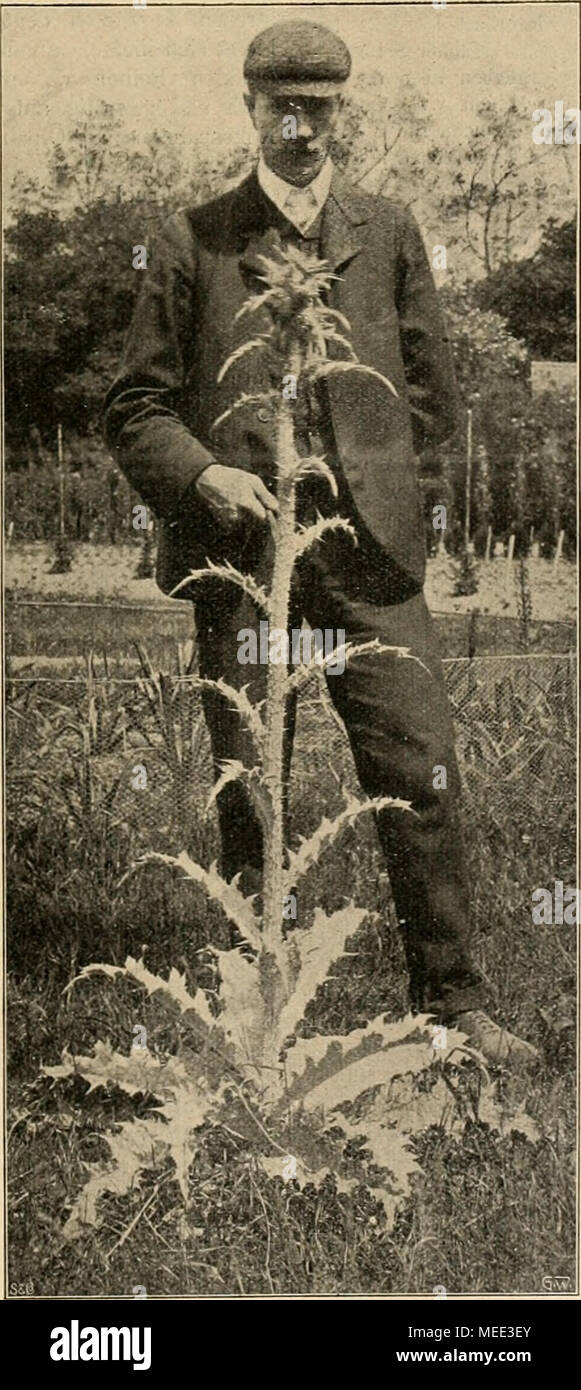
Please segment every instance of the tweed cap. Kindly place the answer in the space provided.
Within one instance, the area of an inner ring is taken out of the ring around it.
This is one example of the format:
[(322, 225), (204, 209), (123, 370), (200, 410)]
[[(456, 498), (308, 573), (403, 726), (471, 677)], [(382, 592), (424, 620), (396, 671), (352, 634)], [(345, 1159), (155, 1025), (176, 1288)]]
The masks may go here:
[(244, 76), (249, 84), (267, 90), (291, 95), (329, 96), (341, 91), (351, 71), (351, 56), (344, 42), (324, 25), (302, 20), (292, 20), (273, 25), (256, 36), (249, 46), (244, 65)]

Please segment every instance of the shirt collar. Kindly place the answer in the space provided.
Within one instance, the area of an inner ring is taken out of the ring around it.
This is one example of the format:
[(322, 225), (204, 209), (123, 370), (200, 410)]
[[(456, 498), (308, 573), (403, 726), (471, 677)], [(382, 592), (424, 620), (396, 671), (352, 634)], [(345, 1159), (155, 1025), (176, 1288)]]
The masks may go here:
[(269, 168), (261, 155), (259, 159), (257, 174), (259, 183), (264, 193), (274, 204), (301, 232), (305, 232), (316, 219), (328, 197), (333, 173), (333, 164), (328, 156), (316, 177), (307, 185), (301, 188), (286, 182)]

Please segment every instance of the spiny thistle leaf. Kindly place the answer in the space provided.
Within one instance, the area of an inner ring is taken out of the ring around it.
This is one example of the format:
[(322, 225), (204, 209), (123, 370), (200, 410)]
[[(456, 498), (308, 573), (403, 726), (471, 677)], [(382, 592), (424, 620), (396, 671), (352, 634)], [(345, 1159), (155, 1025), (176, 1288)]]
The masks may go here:
[(209, 897), (219, 903), (228, 919), (234, 923), (242, 936), (256, 951), (261, 948), (261, 938), (250, 900), (243, 895), (236, 886), (239, 875), (229, 883), (219, 873), (215, 862), (207, 870), (195, 862), (183, 851), (178, 857), (156, 852), (148, 852), (138, 862), (139, 866), (151, 862), (163, 863), (169, 867), (182, 870), (187, 877), (201, 886)]
[[(481, 1066), (482, 1058), (468, 1046), (464, 1035), (454, 1030), (448, 1030), (449, 1046), (439, 1061), (435, 1061), (435, 1053), (428, 1050), (426, 1072), (396, 1075), (391, 1079), (387, 1088), (382, 1087), (365, 1107), (365, 1114), (360, 1126), (366, 1130), (370, 1124), (378, 1123), (396, 1129), (398, 1133), (411, 1136), (421, 1133), (434, 1125), (450, 1133), (463, 1128), (467, 1115), (466, 1107), (462, 1104), (461, 1095), (453, 1079), (452, 1068), (456, 1073), (461, 1062), (470, 1062)], [(430, 1086), (424, 1084), (429, 1076)]]
[(324, 477), (329, 485), (332, 493), (335, 498), (338, 494), (338, 487), (336, 478), (330, 467), (323, 458), (315, 455), (311, 455), (306, 457), (301, 458), (296, 467), (294, 473), (294, 480), (296, 485), (306, 477), (312, 475), (316, 475)]
[(127, 1193), (140, 1171), (155, 1165), (163, 1155), (169, 1155), (174, 1162), (177, 1180), (185, 1203), (188, 1199), (188, 1169), (197, 1145), (195, 1133), (215, 1108), (220, 1097), (220, 1091), (212, 1096), (193, 1073), (193, 1058), (187, 1067), (180, 1058), (171, 1055), (163, 1059), (145, 1050), (132, 1050), (128, 1056), (114, 1051), (109, 1044), (98, 1042), (91, 1056), (73, 1057), (65, 1051), (61, 1066), (42, 1068), (44, 1074), (59, 1080), (78, 1074), (89, 1082), (89, 1089), (114, 1086), (132, 1095), (141, 1093), (150, 1094), (163, 1103), (162, 1108), (148, 1116), (124, 1123), (116, 1135), (106, 1137), (112, 1162), (106, 1170), (92, 1165), (93, 1175), (75, 1203), (64, 1233), (69, 1239), (81, 1233), (83, 1224), (95, 1224), (97, 1199), (106, 1191), (121, 1195)]
[(537, 1142), (541, 1137), (540, 1129), (534, 1119), (526, 1112), (525, 1102), (521, 1102), (517, 1107), (512, 1107), (499, 1098), (496, 1084), (484, 1090), (480, 1095), (477, 1106), (477, 1117), (480, 1122), (489, 1125), (503, 1136), (513, 1132), (518, 1132), (522, 1134), (532, 1142)]
[(317, 653), (312, 661), (303, 664), (290, 676), (289, 681), (290, 688), (300, 688), (305, 682), (309, 680), (315, 669), (324, 671), (327, 667), (341, 664), (345, 664), (362, 655), (373, 654), (390, 654), (398, 658), (413, 660), (418, 664), (430, 675), (428, 668), (423, 663), (409, 648), (388, 645), (383, 643), (378, 639), (373, 639), (360, 643), (345, 643), (325, 655)]
[(286, 944), (298, 952), (299, 969), (292, 995), (280, 1013), (277, 1030), (277, 1048), (281, 1047), (287, 1037), (294, 1032), (297, 1025), (303, 1017), (307, 1005), (326, 978), (330, 967), (343, 953), (346, 940), (355, 933), (367, 915), (366, 909), (357, 908), (352, 903), (328, 917), (319, 906), (315, 910), (312, 926), (307, 929), (299, 929), (293, 932)]
[(353, 526), (345, 517), (320, 518), (315, 523), (307, 527), (300, 527), (295, 534), (294, 551), (295, 561), (315, 543), (325, 537), (327, 533), (341, 530), (355, 538), (356, 533)]
[(64, 1239), (73, 1240), (85, 1234), (87, 1226), (96, 1226), (98, 1222), (97, 1202), (104, 1193), (125, 1196), (137, 1182), (143, 1171), (157, 1165), (163, 1153), (161, 1122), (152, 1118), (124, 1122), (117, 1134), (104, 1136), (110, 1151), (110, 1167), (105, 1170), (99, 1165), (85, 1165), (92, 1175), (73, 1204), (71, 1213), (63, 1229)]
[(162, 977), (152, 973), (145, 966), (143, 959), (137, 960), (129, 956), (122, 967), (101, 963), (96, 963), (83, 967), (73, 981), (67, 986), (67, 990), (71, 989), (76, 983), (93, 974), (99, 973), (113, 978), (122, 975), (133, 979), (147, 990), (147, 994), (163, 993), (178, 1005), (182, 1013), (193, 1011), (204, 1025), (212, 1027), (215, 1021), (211, 1012), (206, 998), (202, 990), (198, 990), (194, 998), (190, 995), (186, 987), (185, 975), (180, 975), (176, 969), (172, 967), (167, 981)]
[(268, 788), (263, 781), (258, 768), (248, 769), (238, 760), (231, 760), (222, 764), (222, 773), (211, 790), (207, 804), (208, 808), (212, 805), (227, 784), (236, 781), (240, 781), (245, 785), (264, 830), (268, 829), (272, 816), (272, 800)]
[(324, 306), (325, 317), (330, 320), (333, 320), (345, 328), (345, 329), (348, 334), (351, 330), (351, 325), (347, 317), (338, 310), (327, 305)]
[(195, 688), (204, 689), (214, 689), (232, 704), (236, 709), (251, 736), (257, 752), (261, 749), (264, 733), (264, 726), (257, 707), (251, 703), (246, 692), (248, 687), (237, 688), (232, 686), (221, 677), (216, 680), (202, 677), (194, 677), (192, 683)]
[(219, 1018), (219, 1025), (234, 1048), (234, 1059), (245, 1077), (253, 1080), (260, 1090), (264, 1080), (261, 1069), (265, 1030), (264, 1005), (260, 988), (259, 969), (257, 963), (242, 955), (239, 950), (222, 951), (211, 946), (211, 953), (217, 960), (221, 978), (220, 998), (223, 1008)]
[(272, 389), (253, 394), (251, 393), (244, 393), (212, 423), (210, 433), (215, 434), (219, 428), (232, 414), (241, 409), (274, 401), (279, 402), (278, 393)]
[(210, 578), (219, 578), (231, 582), (244, 590), (257, 606), (268, 615), (269, 611), (269, 597), (267, 591), (253, 579), (251, 575), (243, 574), (227, 561), (219, 564), (207, 559), (206, 567), (190, 572), (171, 592), (171, 596), (175, 596), (179, 590), (185, 587), (190, 583)]
[[(276, 291), (271, 289), (262, 293), (249, 296), (234, 316), (233, 322), (237, 322), (244, 316), (249, 313), (257, 312), (263, 308), (271, 305), (276, 299)], [(267, 260), (263, 257), (257, 257), (256, 260)], [(266, 278), (264, 276), (260, 276), (261, 280)]]
[(207, 810), (216, 802), (223, 789), (229, 784), (236, 781), (243, 780), (247, 777), (249, 770), (240, 760), (231, 759), (223, 762), (221, 765), (221, 772), (219, 777), (214, 783), (208, 796), (207, 805)]
[(176, 1086), (174, 1096), (164, 1102), (163, 1109), (144, 1118), (125, 1122), (117, 1134), (104, 1136), (110, 1150), (111, 1166), (104, 1171), (92, 1165), (93, 1174), (75, 1202), (63, 1234), (71, 1240), (83, 1233), (83, 1226), (97, 1224), (97, 1200), (106, 1192), (121, 1196), (126, 1194), (143, 1171), (156, 1166), (169, 1156), (175, 1165), (175, 1174), (185, 1205), (189, 1203), (189, 1167), (198, 1147), (196, 1132), (207, 1120), (216, 1102), (188, 1077), (182, 1085)]
[(383, 1207), (386, 1218), (387, 1230), (391, 1230), (401, 1203), (411, 1195), (410, 1178), (422, 1171), (409, 1145), (409, 1139), (407, 1135), (391, 1127), (366, 1119), (360, 1123), (351, 1124), (343, 1115), (334, 1114), (333, 1124), (340, 1127), (346, 1139), (363, 1139), (362, 1149), (369, 1153), (371, 1162), (375, 1168), (383, 1170), (381, 1186), (370, 1186), (370, 1191)]
[[(346, 1036), (315, 1036), (307, 1039), (299, 1038), (286, 1055), (286, 1068), (288, 1081), (286, 1100), (302, 1102), (307, 1094), (355, 1062), (378, 1053), (396, 1053), (403, 1045), (407, 1050), (411, 1040), (419, 1046), (415, 1061), (419, 1060), (420, 1048), (423, 1048), (423, 1066), (432, 1065), (433, 1055), (430, 1050), (432, 1040), (430, 1016), (408, 1014), (402, 1020), (386, 1023), (383, 1016), (379, 1016), (363, 1028), (354, 1030)], [(393, 1074), (400, 1074), (408, 1068), (400, 1066)], [(362, 1085), (361, 1090), (369, 1088)]]
[(364, 1125), (366, 1132), (377, 1114), (383, 1123), (387, 1114), (390, 1124), (398, 1133), (413, 1136), (435, 1126), (447, 1133), (461, 1132), (466, 1120), (454, 1088), (442, 1073), (435, 1077), (434, 1084), (427, 1089), (418, 1085), (418, 1076), (397, 1077), (390, 1084), (388, 1096), (381, 1092), (365, 1118)]
[(341, 1105), (355, 1101), (365, 1090), (386, 1084), (395, 1076), (408, 1073), (417, 1074), (425, 1070), (428, 1060), (426, 1043), (418, 1041), (380, 1049), (368, 1056), (350, 1062), (348, 1047), (344, 1052), (344, 1061), (341, 1070), (312, 1087), (303, 1098), (303, 1105), (307, 1111), (317, 1109), (327, 1113)]
[(209, 1027), (213, 1026), (215, 1021), (204, 993), (202, 989), (198, 989), (194, 998), (191, 997), (185, 986), (185, 976), (179, 974), (176, 968), (171, 968), (167, 984), (167, 993), (171, 999), (177, 1002), (183, 1013), (193, 1011), (201, 1021)]
[(161, 1142), (166, 1148), (175, 1165), (177, 1181), (186, 1207), (189, 1203), (189, 1167), (199, 1147), (199, 1141), (196, 1137), (196, 1130), (200, 1128), (208, 1118), (212, 1107), (212, 1101), (198, 1088), (196, 1093), (191, 1084), (177, 1095), (174, 1101), (164, 1106), (163, 1110), (164, 1126), (161, 1136)]
[(397, 1132), (394, 1125), (383, 1124), (366, 1118), (360, 1122), (352, 1123), (341, 1114), (333, 1117), (333, 1124), (339, 1126), (348, 1139), (364, 1138), (364, 1148), (369, 1150), (373, 1164), (379, 1168), (388, 1170), (395, 1180), (402, 1195), (409, 1195), (409, 1176), (422, 1171), (413, 1153), (406, 1143), (402, 1143), (401, 1134)]
[[(257, 1160), (261, 1169), (271, 1178), (280, 1178), (284, 1170), (285, 1161), (292, 1157), (294, 1177), (301, 1187), (308, 1184), (319, 1190), (326, 1179), (332, 1175), (335, 1186), (338, 1194), (350, 1197), (362, 1180), (358, 1177), (346, 1177), (338, 1168), (337, 1163), (333, 1167), (325, 1166), (314, 1170), (307, 1165), (299, 1155), (294, 1154), (286, 1156), (261, 1156)], [(394, 1195), (384, 1187), (380, 1188), (370, 1187), (371, 1196), (383, 1205), (387, 1220), (387, 1230), (392, 1230), (398, 1207), (401, 1203), (403, 1194)]]
[(321, 855), (346, 827), (353, 824), (359, 816), (372, 812), (376, 813), (388, 807), (394, 810), (411, 811), (411, 802), (402, 799), (383, 796), (360, 801), (355, 797), (351, 798), (342, 810), (332, 821), (324, 817), (314, 834), (308, 839), (303, 840), (298, 851), (289, 851), (289, 866), (284, 880), (286, 893), (296, 884), (319, 859)]
[(332, 375), (351, 371), (360, 372), (372, 378), (379, 380), (391, 393), (394, 397), (398, 398), (398, 392), (391, 381), (376, 370), (358, 362), (326, 361), (320, 364), (308, 369), (308, 375), (311, 380), (316, 380), (326, 378)]
[[(490, 1080), (481, 1054), (471, 1047), (462, 1031), (447, 1029), (447, 1046), (438, 1063), (433, 1065), (434, 1081), (430, 1087), (419, 1086), (414, 1076), (399, 1076), (391, 1082), (387, 1095), (382, 1091), (365, 1111), (364, 1128), (372, 1121), (387, 1122), (403, 1133), (416, 1136), (435, 1124), (451, 1134), (461, 1134), (467, 1119), (472, 1116), (502, 1135), (518, 1131), (533, 1142), (542, 1137), (534, 1119), (526, 1113), (525, 1102), (512, 1106), (499, 1091), (500, 1082)], [(459, 1085), (457, 1066), (458, 1061), (474, 1062), (479, 1068), (478, 1098), (467, 1103), (467, 1097)]]
[(338, 333), (333, 329), (327, 329), (325, 332), (325, 339), (326, 343), (332, 342), (336, 342), (347, 350), (349, 355), (349, 359), (356, 362), (359, 360), (349, 340), (345, 335)]
[[(310, 1182), (317, 1186), (331, 1170), (339, 1192), (349, 1193), (358, 1182), (367, 1180), (372, 1194), (383, 1206), (390, 1230), (398, 1209), (411, 1192), (410, 1179), (421, 1170), (411, 1146), (414, 1136), (437, 1124), (448, 1132), (462, 1132), (467, 1119), (453, 1082), (443, 1079), (452, 1062), (456, 1077), (458, 1061), (483, 1061), (466, 1043), (465, 1034), (449, 1028), (444, 1062), (434, 1063), (432, 1025), (428, 1016), (408, 1017), (398, 1023), (385, 1025), (381, 1019), (341, 1039), (317, 1038), (299, 1041), (287, 1057), (287, 1070), (293, 1072), (293, 1055), (303, 1074), (295, 1072), (284, 1098), (284, 1106), (294, 1100), (312, 1115), (312, 1124), (320, 1107), (326, 1108), (332, 1132), (340, 1130), (344, 1140), (359, 1141), (361, 1161), (370, 1162), (382, 1172), (381, 1186), (375, 1186), (364, 1169), (356, 1179), (344, 1177), (345, 1158), (337, 1155), (330, 1168), (311, 1164), (318, 1146), (309, 1145), (309, 1162), (305, 1162), (304, 1127), (291, 1145), (296, 1166), (294, 1175), (300, 1183)], [(496, 1130), (520, 1129), (531, 1138), (539, 1137), (533, 1123), (520, 1105), (512, 1126), (509, 1119), (501, 1129), (501, 1118), (493, 1087), (486, 1085), (487, 1117)], [(284, 1174), (281, 1158), (270, 1158), (262, 1165), (272, 1176)], [(337, 1107), (349, 1104), (363, 1110), (361, 1116), (345, 1116)], [(428, 1088), (424, 1082), (431, 1072), (434, 1078)], [(318, 1158), (328, 1160), (321, 1147)]]
[(240, 359), (252, 351), (259, 350), (264, 350), (269, 340), (268, 335), (264, 334), (258, 336), (239, 346), (226, 360), (218, 372), (217, 381), (220, 384), (231, 367)]
[(41, 1068), (43, 1074), (59, 1082), (70, 1076), (82, 1076), (84, 1080), (89, 1082), (89, 1091), (95, 1091), (100, 1087), (116, 1086), (131, 1096), (151, 1093), (165, 1099), (173, 1095), (177, 1086), (185, 1084), (187, 1074), (183, 1063), (171, 1055), (164, 1063), (145, 1048), (133, 1048), (128, 1056), (121, 1052), (115, 1052), (110, 1043), (96, 1042), (92, 1055), (85, 1057), (74, 1057), (65, 1049), (62, 1055), (62, 1061), (58, 1066)]

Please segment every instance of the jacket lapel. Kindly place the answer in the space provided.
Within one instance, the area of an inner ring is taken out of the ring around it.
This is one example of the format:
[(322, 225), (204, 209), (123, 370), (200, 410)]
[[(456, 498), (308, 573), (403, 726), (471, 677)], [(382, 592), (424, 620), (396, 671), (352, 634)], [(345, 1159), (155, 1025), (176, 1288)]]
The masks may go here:
[[(276, 224), (278, 216), (274, 211), (259, 185), (255, 169), (235, 191), (231, 208), (231, 239), (237, 248), (240, 273), (247, 294), (263, 287), (256, 278), (263, 272), (258, 256), (269, 256), (280, 242), (280, 233)], [(356, 257), (364, 247), (366, 226), (375, 212), (375, 199), (355, 187), (335, 168), (328, 197), (322, 212), (321, 225), (320, 254), (333, 273), (337, 273)], [(233, 326), (233, 347), (247, 339), (250, 320), (244, 317)], [(252, 332), (259, 332), (268, 329), (269, 321), (264, 310), (264, 317), (258, 313), (252, 319)], [(341, 287), (336, 283), (331, 286), (329, 298), (332, 305), (339, 307)]]
[[(321, 237), (321, 253), (334, 273), (362, 250), (365, 238), (365, 225), (373, 216), (375, 205), (373, 197), (359, 190), (335, 168), (329, 194), (322, 214)], [(272, 225), (272, 209), (258, 182), (255, 169), (235, 191), (232, 205), (233, 233), (239, 248), (241, 269), (255, 270), (257, 254), (266, 254), (279, 239), (276, 227)]]
[(257, 258), (261, 255), (270, 255), (275, 247), (280, 245), (280, 236), (276, 224), (276, 212), (274, 219), (271, 214), (276, 211), (270, 208), (268, 201), (260, 188), (255, 169), (236, 190), (232, 206), (232, 222), (233, 238), (238, 250), (240, 267), (245, 283), (262, 272), (263, 268)]
[[(234, 321), (234, 314), (251, 294), (259, 293), (266, 288), (259, 278), (265, 272), (259, 257), (271, 257), (281, 243), (280, 235), (276, 225), (272, 226), (269, 205), (259, 185), (255, 169), (234, 192), (230, 215), (229, 241), (235, 249), (240, 278), (237, 283), (236, 302), (232, 301), (233, 319), (230, 336), (230, 345), (232, 351), (258, 333), (270, 331), (271, 322), (265, 308)], [(248, 372), (259, 363), (260, 357), (247, 359)]]
[(329, 195), (323, 213), (321, 240), (321, 255), (328, 262), (330, 270), (335, 273), (362, 250), (365, 238), (365, 224), (370, 220), (374, 210), (374, 201), (370, 196), (360, 192), (335, 169)]

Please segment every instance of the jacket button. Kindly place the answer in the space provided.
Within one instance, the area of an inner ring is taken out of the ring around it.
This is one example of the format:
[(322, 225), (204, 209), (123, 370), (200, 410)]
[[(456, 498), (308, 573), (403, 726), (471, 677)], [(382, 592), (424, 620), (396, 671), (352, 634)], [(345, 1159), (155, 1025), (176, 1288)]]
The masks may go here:
[(265, 407), (262, 407), (257, 410), (256, 414), (258, 419), (262, 422), (269, 422), (272, 418), (271, 412)]

